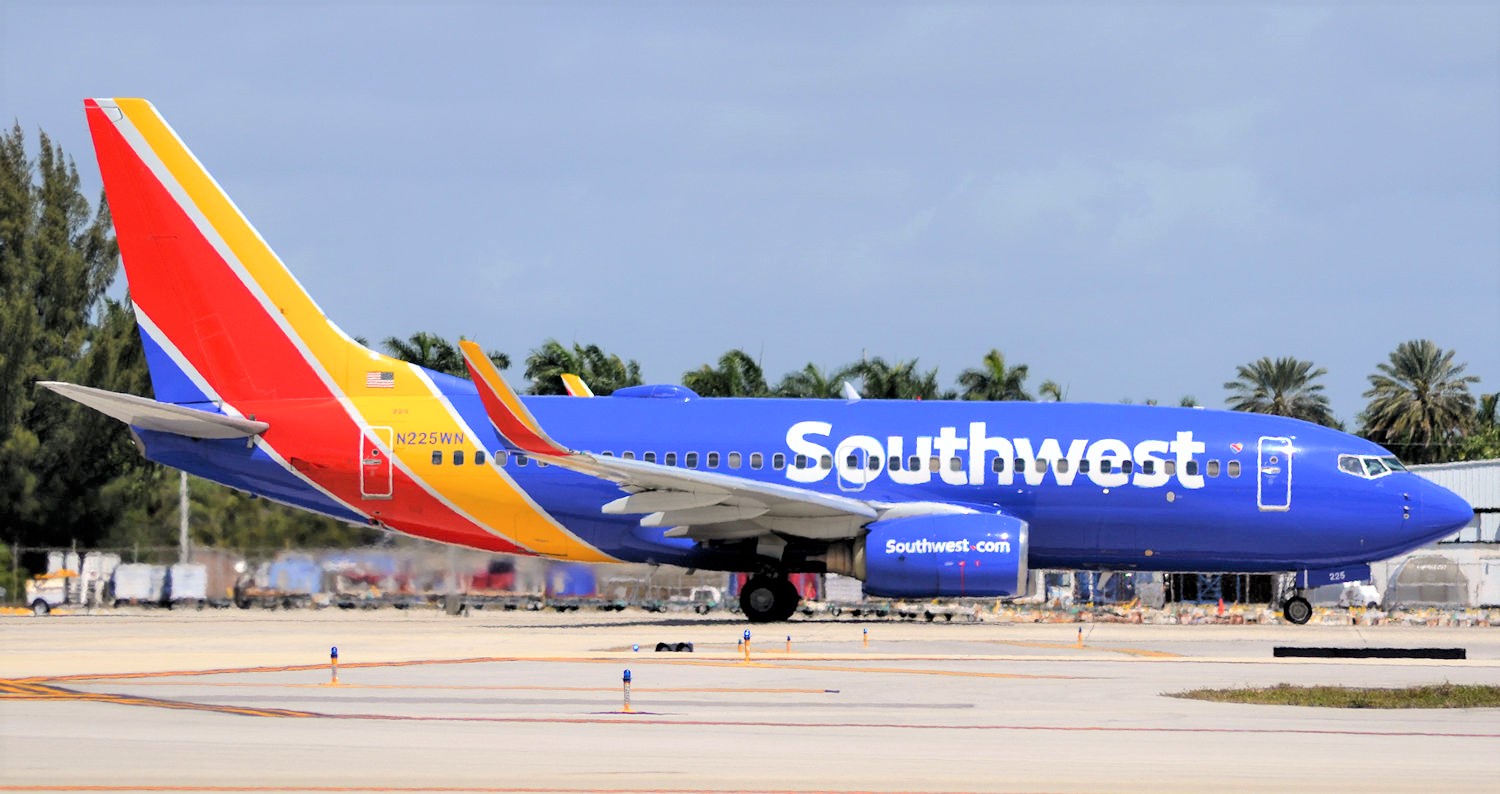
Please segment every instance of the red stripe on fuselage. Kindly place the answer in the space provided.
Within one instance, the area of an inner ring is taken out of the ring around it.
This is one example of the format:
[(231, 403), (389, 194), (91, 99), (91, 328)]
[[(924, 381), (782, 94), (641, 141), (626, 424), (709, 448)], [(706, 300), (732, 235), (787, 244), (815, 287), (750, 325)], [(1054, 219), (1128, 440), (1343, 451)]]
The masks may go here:
[(97, 105), (89, 104), (87, 112), (132, 296), (219, 396), (244, 413), (271, 425), (263, 439), (307, 477), (348, 504), (398, 530), (445, 542), (508, 553), (528, 552), (482, 528), (438, 500), (399, 468), (394, 471), (394, 499), (376, 502), (362, 499), (355, 456), (362, 431), (302, 352), (295, 345)]

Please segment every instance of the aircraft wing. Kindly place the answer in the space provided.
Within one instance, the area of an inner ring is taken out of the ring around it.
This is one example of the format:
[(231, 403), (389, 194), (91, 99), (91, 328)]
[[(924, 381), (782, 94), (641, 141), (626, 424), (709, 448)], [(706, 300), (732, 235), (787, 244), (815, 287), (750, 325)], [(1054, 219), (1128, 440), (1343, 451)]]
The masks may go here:
[(643, 514), (642, 526), (670, 528), (667, 536), (700, 539), (750, 538), (775, 533), (812, 539), (835, 540), (857, 536), (865, 524), (897, 514), (973, 512), (966, 508), (938, 503), (906, 503), (891, 505), (733, 476), (570, 450), (555, 442), (546, 434), (477, 345), (466, 340), (459, 343), (490, 420), (513, 452), (618, 484), (628, 494), (602, 507), (604, 512), (614, 514)]

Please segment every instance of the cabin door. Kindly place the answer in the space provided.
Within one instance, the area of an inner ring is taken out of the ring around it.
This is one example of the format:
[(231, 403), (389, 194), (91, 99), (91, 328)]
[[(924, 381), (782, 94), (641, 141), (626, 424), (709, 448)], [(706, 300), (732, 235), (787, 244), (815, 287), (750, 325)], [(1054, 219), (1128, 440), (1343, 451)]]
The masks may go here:
[(1293, 447), (1292, 440), (1284, 437), (1260, 437), (1258, 447), (1258, 473), (1257, 496), (1259, 509), (1263, 511), (1285, 511), (1290, 509)]
[(388, 453), (393, 447), (393, 432), (391, 427), (371, 427), (368, 432), (362, 432), (360, 436), (360, 453), (359, 457), (361, 494), (364, 499), (391, 499), (393, 490), (393, 466)]

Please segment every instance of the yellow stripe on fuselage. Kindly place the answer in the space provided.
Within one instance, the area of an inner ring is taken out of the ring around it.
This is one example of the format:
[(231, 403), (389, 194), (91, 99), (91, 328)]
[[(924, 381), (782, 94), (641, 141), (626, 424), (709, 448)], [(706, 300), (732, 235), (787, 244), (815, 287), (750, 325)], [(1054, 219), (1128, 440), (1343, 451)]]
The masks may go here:
[[(479, 440), (455, 419), (446, 398), (411, 371), (406, 363), (362, 347), (337, 329), (148, 102), (138, 99), (117, 99), (118, 106), (227, 247), (250, 278), (332, 384), (334, 396), (345, 399), (367, 426), (392, 428), (395, 433), (432, 432), (467, 435), (466, 458), (470, 460)], [(510, 478), (491, 465), (435, 466), (431, 463), (432, 448), (398, 444), (392, 451), (416, 480), (490, 531), (542, 555), (582, 561), (612, 561), (610, 557), (582, 541), (533, 504)], [(371, 389), (365, 384), (368, 372), (396, 372), (390, 388)], [(357, 464), (358, 439), (349, 439), (350, 466)], [(450, 460), (452, 448), (444, 447), (445, 456)]]

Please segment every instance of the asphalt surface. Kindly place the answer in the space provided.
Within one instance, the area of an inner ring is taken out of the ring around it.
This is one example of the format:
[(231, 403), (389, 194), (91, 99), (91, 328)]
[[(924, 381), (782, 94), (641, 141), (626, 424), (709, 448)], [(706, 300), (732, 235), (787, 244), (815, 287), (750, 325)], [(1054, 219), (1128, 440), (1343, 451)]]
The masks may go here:
[[(1488, 628), (1086, 625), (1064, 624), (915, 624), (884, 621), (801, 621), (753, 630), (749, 662), (735, 646), (746, 625), (730, 616), (662, 616), (639, 613), (506, 613), (451, 617), (434, 612), (235, 612), (0, 618), (0, 791), (81, 788), (123, 791), (740, 791), (1169, 791), (1195, 789), (1493, 790), (1500, 775), (1500, 709), (1371, 711), (1215, 704), (1170, 697), (1189, 688), (1287, 683), (1389, 686), (1440, 682), (1500, 684), (1500, 630)], [(1287, 644), (1356, 647), (1464, 647), (1465, 661), (1275, 659), (1271, 648)], [(623, 714), (622, 673), (632, 671), (632, 712)], [(662, 642), (694, 642), (694, 653), (656, 653)], [(340, 648), (339, 684), (331, 685), (330, 646)]]

